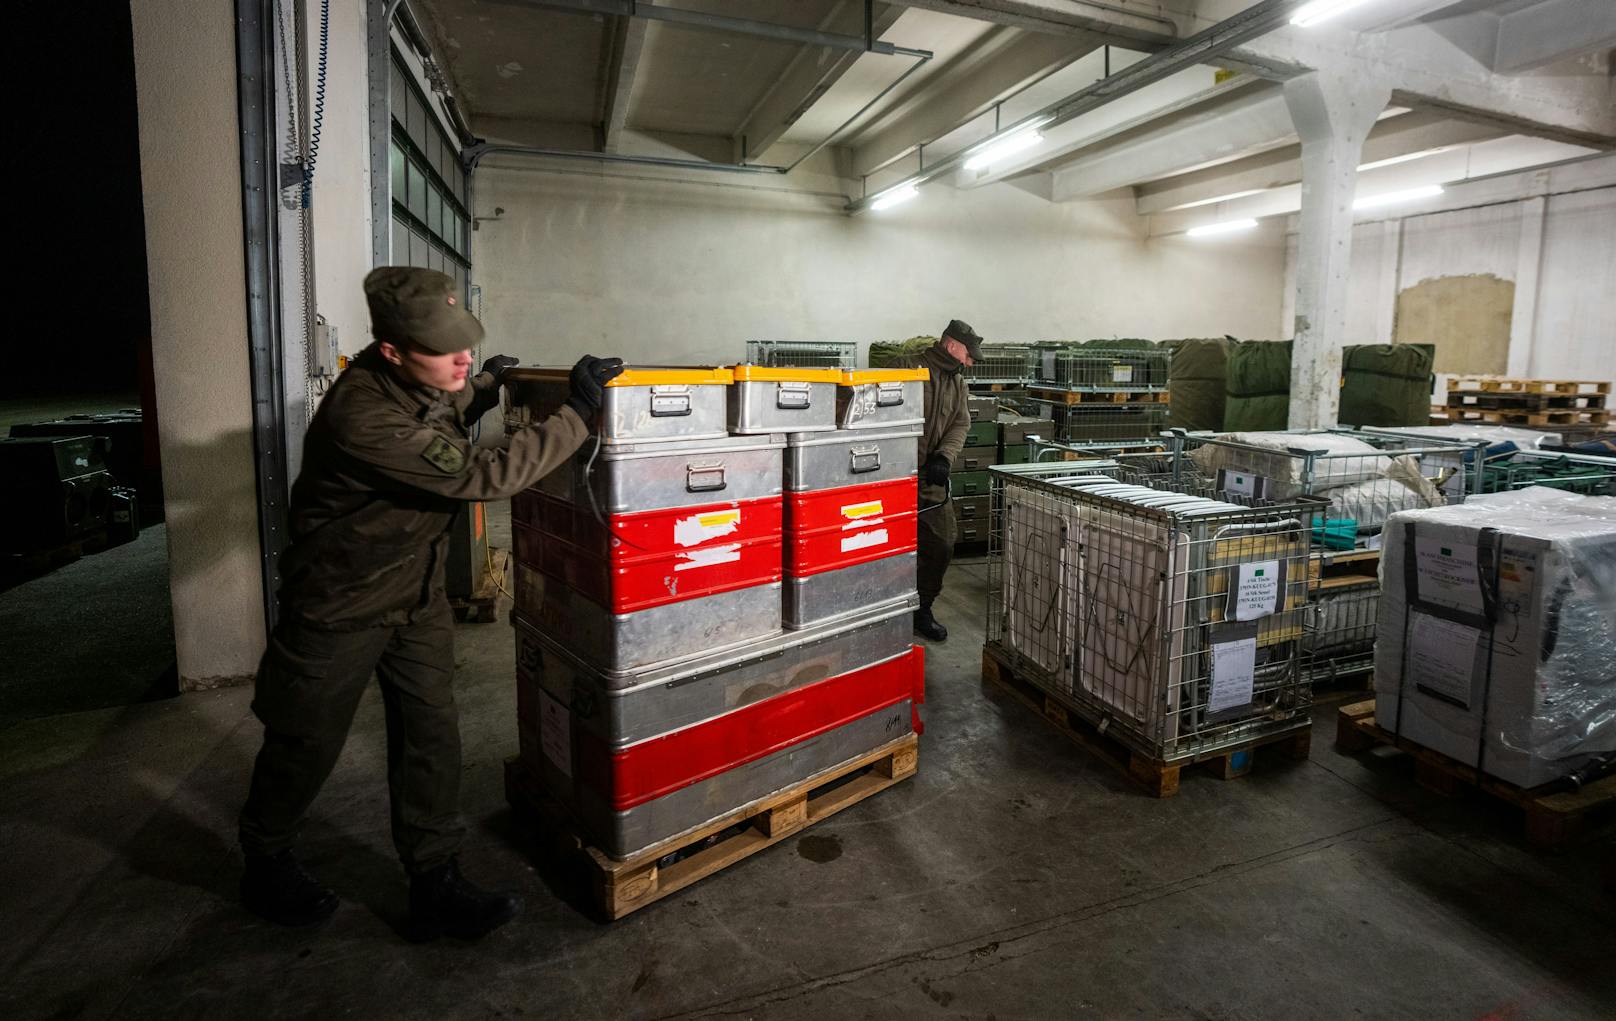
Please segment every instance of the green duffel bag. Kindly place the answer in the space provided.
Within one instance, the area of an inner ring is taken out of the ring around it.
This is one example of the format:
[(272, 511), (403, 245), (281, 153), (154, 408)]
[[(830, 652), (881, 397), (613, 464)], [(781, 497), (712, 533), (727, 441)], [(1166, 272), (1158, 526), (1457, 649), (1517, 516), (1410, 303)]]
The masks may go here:
[(1228, 356), (1223, 425), (1223, 430), (1240, 432), (1282, 430), (1288, 427), (1292, 342), (1244, 341), (1234, 348)]
[(917, 336), (904, 341), (888, 342), (872, 342), (869, 349), (868, 364), (869, 368), (882, 368), (889, 367), (894, 359), (902, 356), (916, 354), (935, 344), (937, 337)]
[(1346, 346), (1343, 351), (1343, 379), (1338, 420), (1342, 425), (1392, 427), (1427, 424), (1430, 413), (1434, 346), (1413, 344)]
[(1169, 426), (1191, 430), (1222, 430), (1224, 423), (1228, 362), (1231, 351), (1240, 343), (1230, 337), (1210, 339), (1186, 339), (1174, 342), (1169, 374), (1170, 394)]

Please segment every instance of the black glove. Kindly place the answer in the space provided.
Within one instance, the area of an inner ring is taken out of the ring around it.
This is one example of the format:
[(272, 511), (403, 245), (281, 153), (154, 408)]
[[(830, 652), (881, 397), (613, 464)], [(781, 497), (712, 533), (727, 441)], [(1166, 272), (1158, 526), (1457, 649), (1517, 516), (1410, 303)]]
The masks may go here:
[(587, 355), (578, 361), (570, 372), (569, 381), (571, 392), (565, 403), (587, 422), (592, 421), (603, 400), (604, 385), (623, 371), (624, 364), (621, 358), (602, 359)]
[(519, 359), (505, 355), (497, 355), (485, 361), (480, 371), (492, 374), (497, 382), (505, 371), (520, 364)]
[(951, 466), (949, 459), (940, 453), (934, 453), (926, 461), (923, 470), (924, 481), (929, 485), (938, 486), (947, 486)]

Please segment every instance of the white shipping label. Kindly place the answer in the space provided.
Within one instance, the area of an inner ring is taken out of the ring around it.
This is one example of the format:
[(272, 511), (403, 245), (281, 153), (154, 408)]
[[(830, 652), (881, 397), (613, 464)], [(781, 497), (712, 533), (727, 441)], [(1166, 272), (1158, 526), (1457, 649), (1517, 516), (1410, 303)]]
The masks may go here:
[(741, 511), (738, 507), (725, 510), (703, 512), (676, 520), (674, 526), (674, 540), (677, 545), (690, 547), (736, 532), (741, 521)]
[(1383, 548), (1383, 534), (1377, 533), (1365, 538), (1364, 544), (1366, 549), (1373, 550), (1379, 550)]
[(1256, 494), (1258, 483), (1258, 477), (1252, 474), (1227, 470), (1224, 474), (1221, 487), (1223, 491), (1239, 495), (1252, 496)]
[(1281, 577), (1280, 562), (1276, 560), (1242, 563), (1237, 566), (1236, 584), (1231, 595), (1234, 604), (1232, 618), (1238, 621), (1249, 621), (1273, 614), (1279, 610), (1280, 581)]
[(1134, 366), (1130, 364), (1126, 365), (1120, 364), (1115, 364), (1112, 369), (1112, 381), (1119, 383), (1131, 383), (1133, 380), (1133, 374)]
[(555, 767), (568, 777), (572, 776), (571, 759), (570, 712), (558, 701), (542, 690), (539, 694), (540, 704), (540, 741), (543, 754)]
[(1466, 709), (1470, 709), (1476, 652), (1482, 635), (1482, 630), (1412, 610), (1409, 616), (1407, 678), (1415, 687), (1456, 703)]
[(1214, 713), (1249, 705), (1253, 696), (1257, 639), (1253, 637), (1212, 644), (1212, 665), (1207, 712)]
[(1477, 560), (1477, 549), (1475, 545), (1417, 536), (1415, 541), (1418, 599), (1431, 604), (1478, 614), (1484, 610)]
[(886, 544), (889, 539), (888, 531), (884, 528), (867, 530), (843, 537), (840, 544), (842, 553), (846, 553), (878, 546)]

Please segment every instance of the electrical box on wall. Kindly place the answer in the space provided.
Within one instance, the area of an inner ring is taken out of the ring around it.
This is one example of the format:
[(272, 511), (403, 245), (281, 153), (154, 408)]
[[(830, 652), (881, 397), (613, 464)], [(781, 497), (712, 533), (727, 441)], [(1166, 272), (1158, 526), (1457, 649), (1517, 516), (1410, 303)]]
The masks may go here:
[(345, 361), (340, 354), (337, 326), (328, 323), (323, 315), (317, 315), (310, 358), (310, 376), (316, 378), (333, 377), (340, 372)]

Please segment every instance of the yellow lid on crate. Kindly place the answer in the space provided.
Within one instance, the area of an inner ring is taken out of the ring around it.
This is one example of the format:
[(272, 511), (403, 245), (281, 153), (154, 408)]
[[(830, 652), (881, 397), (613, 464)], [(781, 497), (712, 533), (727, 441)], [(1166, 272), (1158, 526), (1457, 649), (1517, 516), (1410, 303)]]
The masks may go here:
[(801, 382), (838, 383), (841, 379), (843, 370), (789, 367), (769, 367), (747, 364), (738, 364), (733, 367), (733, 377), (736, 382)]
[[(607, 383), (608, 387), (651, 385), (729, 385), (734, 379), (732, 370), (724, 367), (628, 367), (619, 375)], [(516, 367), (506, 371), (503, 377), (506, 381), (568, 384), (571, 369), (567, 368)]]
[(874, 383), (922, 381), (929, 379), (929, 370), (923, 368), (874, 369), (841, 370), (839, 384), (849, 386)]

